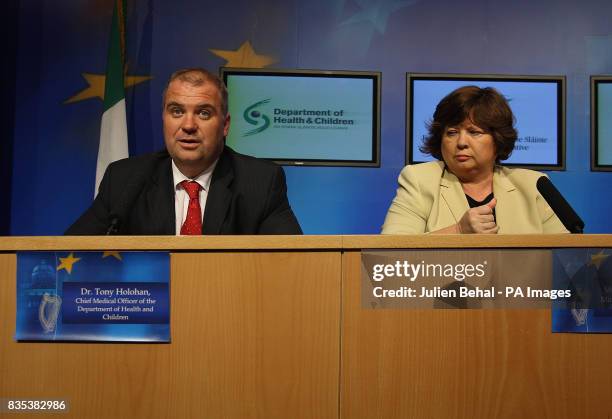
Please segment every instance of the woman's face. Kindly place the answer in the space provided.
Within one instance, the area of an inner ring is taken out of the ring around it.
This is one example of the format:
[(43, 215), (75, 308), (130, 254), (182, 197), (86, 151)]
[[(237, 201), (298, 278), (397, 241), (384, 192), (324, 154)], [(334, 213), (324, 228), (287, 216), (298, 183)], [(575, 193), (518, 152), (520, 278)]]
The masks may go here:
[(492, 173), (495, 163), (497, 154), (493, 138), (490, 134), (485, 133), (483, 129), (475, 125), (470, 120), (466, 120), (458, 126), (452, 126), (446, 127), (443, 135), (441, 149), (443, 159), (450, 171), (463, 180), (472, 180), (480, 175)]

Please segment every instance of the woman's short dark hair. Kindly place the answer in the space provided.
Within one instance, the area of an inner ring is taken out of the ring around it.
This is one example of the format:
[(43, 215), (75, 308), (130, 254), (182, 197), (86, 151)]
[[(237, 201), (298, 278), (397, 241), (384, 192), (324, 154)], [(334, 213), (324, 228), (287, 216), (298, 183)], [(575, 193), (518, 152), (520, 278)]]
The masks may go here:
[(443, 135), (447, 127), (459, 125), (467, 119), (493, 137), (497, 155), (496, 162), (505, 160), (511, 155), (517, 136), (517, 132), (513, 125), (515, 119), (506, 99), (495, 89), (490, 87), (482, 88), (475, 86), (465, 86), (455, 90), (442, 99), (437, 106), (432, 120), (428, 125), (429, 134), (419, 149), (424, 153), (428, 154), (442, 161), (441, 145)]

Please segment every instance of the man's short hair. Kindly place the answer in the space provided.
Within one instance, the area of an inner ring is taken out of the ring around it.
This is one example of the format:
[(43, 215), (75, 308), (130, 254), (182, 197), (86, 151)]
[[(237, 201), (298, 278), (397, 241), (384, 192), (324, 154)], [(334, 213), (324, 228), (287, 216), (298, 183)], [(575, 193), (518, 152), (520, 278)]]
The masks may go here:
[(166, 93), (171, 82), (178, 80), (182, 81), (197, 87), (202, 85), (207, 82), (215, 85), (220, 93), (221, 99), (221, 107), (224, 117), (228, 112), (228, 93), (224, 82), (216, 74), (212, 73), (205, 69), (201, 68), (186, 68), (174, 72), (170, 77), (163, 92), (163, 100), (165, 104)]

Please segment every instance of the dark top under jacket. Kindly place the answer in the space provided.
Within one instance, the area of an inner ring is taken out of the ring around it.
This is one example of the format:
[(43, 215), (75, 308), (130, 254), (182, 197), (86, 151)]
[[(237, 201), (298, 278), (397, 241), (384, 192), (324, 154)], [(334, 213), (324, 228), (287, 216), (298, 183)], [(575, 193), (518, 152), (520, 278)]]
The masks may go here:
[[(174, 188), (170, 155), (165, 150), (156, 153), (120, 160), (109, 165), (100, 184), (98, 195), (89, 209), (66, 231), (65, 235), (104, 235), (110, 233), (122, 235), (176, 235)], [(213, 173), (203, 218), (202, 233), (212, 235), (267, 234), (303, 234), (288, 201), (284, 170), (274, 163), (239, 154), (225, 146)]]
[[(473, 208), (485, 205), (491, 201), (494, 197), (494, 195), (492, 191), (490, 194), (481, 201), (478, 201), (466, 194), (465, 195), (467, 199), (470, 208)], [(496, 222), (496, 216), (495, 209), (494, 207), (492, 212), (494, 217), (494, 221)]]

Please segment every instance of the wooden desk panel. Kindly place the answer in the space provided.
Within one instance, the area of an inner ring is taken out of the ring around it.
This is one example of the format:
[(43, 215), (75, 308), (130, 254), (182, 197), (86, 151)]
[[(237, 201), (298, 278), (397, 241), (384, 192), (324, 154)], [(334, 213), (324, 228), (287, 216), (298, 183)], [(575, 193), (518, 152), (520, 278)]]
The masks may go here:
[(334, 418), (338, 416), (339, 339), (341, 258), (339, 252), (245, 253), (172, 254), (171, 319), (172, 344), (15, 343), (13, 339), (15, 324), (15, 255), (0, 253), (0, 397), (19, 398), (70, 398), (70, 413), (61, 417), (92, 418), (178, 417), (248, 418)]
[(171, 400), (190, 402), (183, 412), (195, 415), (206, 412), (202, 417), (319, 418), (337, 417), (338, 367), (340, 309), (340, 253), (275, 253), (248, 254), (212, 253), (208, 254), (173, 254), (172, 259), (172, 277), (181, 282), (181, 286), (173, 286), (173, 328), (174, 390), (168, 395)]
[(341, 418), (546, 418), (609, 417), (612, 407), (612, 365), (608, 360), (612, 351), (612, 338), (607, 335), (551, 334), (550, 310), (363, 310), (360, 305), (360, 252), (348, 252), (343, 255), (343, 315), (341, 377)]

